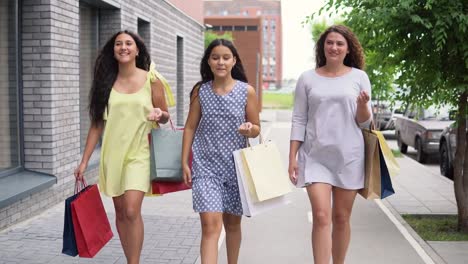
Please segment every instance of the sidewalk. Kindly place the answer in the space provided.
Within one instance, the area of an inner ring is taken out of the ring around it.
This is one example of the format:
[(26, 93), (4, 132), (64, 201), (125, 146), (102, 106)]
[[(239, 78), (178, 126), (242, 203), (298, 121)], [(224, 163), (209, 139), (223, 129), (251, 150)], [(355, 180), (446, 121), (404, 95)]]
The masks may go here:
[[(424, 241), (409, 227), (399, 215), (404, 214), (457, 214), (457, 208), (455, 199), (453, 182), (414, 160), (406, 156), (402, 158), (397, 158), (401, 168), (401, 174), (393, 179), (393, 184), (396, 194), (385, 200), (384, 203), (398, 218), (403, 223), (410, 233), (433, 259), (435, 263), (460, 264), (468, 263), (468, 241), (458, 242)], [(388, 141), (391, 148), (397, 149), (396, 141)]]
[[(92, 259), (88, 259), (76, 257), (71, 257), (61, 254), (62, 244), (63, 220), (64, 204), (58, 204), (40, 215), (0, 232), (0, 263), (36, 264), (63, 264), (80, 263), (125, 264), (126, 262), (115, 227), (115, 216), (111, 198), (102, 196), (114, 235), (113, 239)], [(145, 225), (145, 237), (141, 259), (141, 263), (174, 264), (195, 264), (199, 254), (200, 226), (198, 214), (193, 213), (190, 190), (159, 197), (148, 197), (144, 199), (142, 210), (143, 218)]]
[[(468, 242), (425, 242), (403, 219), (400, 214), (457, 214), (452, 181), (442, 176), (432, 168), (428, 168), (405, 156), (398, 159), (401, 169), (401, 174), (392, 180), (396, 194), (384, 200), (374, 203), (358, 198), (353, 212), (352, 227), (353, 234), (347, 263), (420, 263), (437, 263), (457, 264), (468, 263)], [(290, 208), (286, 208), (251, 219), (245, 219), (243, 224), (244, 238), (241, 253), (240, 263), (258, 263), (262, 259), (268, 259), (268, 263), (306, 263), (305, 260), (300, 262), (296, 261), (297, 255), (311, 256), (309, 245), (310, 224), (305, 221), (304, 215), (299, 215)], [(284, 111), (264, 111), (262, 115), (265, 120), (273, 123), (271, 133), (267, 137), (283, 144), (284, 139), (289, 137), (290, 119), (290, 112)], [(295, 191), (292, 195), (294, 207), (304, 210), (310, 210), (306, 194)], [(225, 263), (225, 243), (220, 250), (220, 263)], [(397, 149), (396, 142), (392, 140), (387, 140), (391, 147)], [(279, 218), (286, 216), (285, 225), (281, 225)], [(413, 257), (416, 251), (420, 256), (416, 262)], [(275, 244), (283, 245), (283, 248), (270, 246)], [(290, 232), (294, 233), (292, 240), (288, 238)], [(370, 217), (375, 221), (370, 223), (366, 222)], [(375, 234), (379, 234), (378, 240), (374, 241)], [(251, 259), (256, 259), (256, 262), (247, 262)], [(377, 255), (381, 259), (374, 259)], [(282, 150), (287, 148), (283, 145)]]
[[(468, 262), (468, 242), (424, 242), (403, 220), (399, 214), (456, 214), (456, 204), (454, 199), (452, 182), (444, 178), (411, 159), (406, 157), (398, 159), (401, 167), (401, 174), (393, 180), (396, 194), (381, 202), (366, 201), (358, 197), (352, 219), (352, 239), (348, 264), (385, 263), (411, 264), (424, 263), (437, 263), (459, 264)], [(249, 219), (244, 217), (243, 224), (244, 237), (239, 264), (282, 264), (286, 263), (297, 264), (310, 263), (311, 255), (310, 242), (310, 207), (306, 195), (301, 189), (297, 189), (290, 195), (294, 202), (289, 206)], [(115, 236), (104, 249), (93, 259), (72, 258), (61, 254), (62, 242), (64, 203), (59, 204), (37, 216), (0, 232), (0, 264), (7, 263), (29, 264), (62, 263), (126, 263), (114, 225), (115, 217), (111, 199), (102, 196)], [(142, 255), (141, 263), (180, 264), (195, 264), (198, 258), (200, 235), (200, 226), (198, 214), (193, 213), (190, 190), (158, 197), (145, 198), (142, 210), (145, 226), (145, 238)], [(272, 111), (264, 110), (261, 116), (263, 133), (271, 131), (267, 137), (278, 142), (286, 159), (289, 143), (290, 111)], [(220, 249), (220, 263), (225, 263), (225, 244)], [(421, 256), (429, 255), (431, 259), (423, 260)], [(418, 254), (414, 247), (425, 250)]]
[[(244, 264), (282, 264), (286, 263), (297, 264), (312, 263), (312, 253), (310, 241), (312, 222), (311, 208), (306, 194), (303, 189), (295, 188), (292, 193), (287, 195), (292, 203), (255, 217), (243, 219), (243, 240), (240, 254), (239, 263)], [(375, 202), (365, 200), (357, 196), (352, 219), (352, 238), (346, 264), (425, 264), (423, 260), (388, 217)], [(276, 143), (282, 155), (283, 163), (287, 165), (287, 160), (289, 145), (290, 122), (275, 122), (271, 127), (270, 132), (264, 131), (267, 135), (266, 137)], [(220, 249), (219, 264), (226, 264), (226, 254), (225, 243)]]

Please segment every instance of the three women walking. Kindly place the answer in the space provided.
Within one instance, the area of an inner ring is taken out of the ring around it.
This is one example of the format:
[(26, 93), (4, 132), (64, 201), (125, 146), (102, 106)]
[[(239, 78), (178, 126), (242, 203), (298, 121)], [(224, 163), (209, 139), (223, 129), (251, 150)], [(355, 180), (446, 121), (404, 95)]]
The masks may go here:
[[(291, 182), (297, 186), (306, 188), (313, 212), (312, 250), (315, 264), (328, 264), (332, 257), (334, 264), (344, 263), (350, 239), (350, 218), (357, 191), (364, 187), (364, 144), (360, 127), (369, 127), (372, 117), (370, 107), (370, 82), (364, 70), (364, 54), (356, 37), (346, 26), (332, 26), (322, 34), (316, 46), (316, 69), (305, 71), (297, 82), (291, 132), (289, 158), (289, 173)], [(115, 34), (105, 45), (96, 61), (94, 78), (90, 96), (90, 116), (92, 121), (81, 163), (75, 171), (75, 178), (82, 179), (94, 149), (102, 135), (99, 177), (99, 186), (101, 191), (113, 199), (116, 216), (116, 224), (122, 246), (128, 263), (139, 263), (144, 236), (141, 206), (145, 194), (151, 194), (148, 134), (152, 128), (169, 120), (168, 108), (163, 85), (150, 68), (150, 57), (144, 44), (138, 36), (128, 31), (122, 31)], [(229, 264), (238, 263), (242, 234), (241, 230), (242, 208), (233, 155), (233, 151), (246, 147), (247, 139), (257, 137), (260, 132), (260, 120), (255, 89), (248, 84), (240, 56), (232, 42), (222, 39), (216, 39), (207, 47), (200, 64), (201, 81), (195, 84), (190, 94), (190, 108), (184, 129), (182, 153), (182, 168), (185, 183), (192, 187), (193, 210), (200, 215), (202, 234), (200, 246), (201, 263), (206, 264), (218, 263), (218, 242), (222, 227), (226, 230), (227, 260)], [(191, 151), (193, 155), (192, 167), (188, 164)]]

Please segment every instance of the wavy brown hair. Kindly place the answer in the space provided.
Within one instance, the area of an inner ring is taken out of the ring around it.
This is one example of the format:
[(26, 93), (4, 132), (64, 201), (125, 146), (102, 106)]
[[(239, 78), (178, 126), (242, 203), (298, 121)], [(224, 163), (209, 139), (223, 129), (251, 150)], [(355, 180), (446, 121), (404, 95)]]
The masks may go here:
[(365, 62), (363, 50), (361, 45), (355, 34), (347, 27), (343, 25), (333, 25), (326, 29), (321, 35), (315, 46), (316, 68), (323, 67), (326, 63), (326, 59), (324, 49), (325, 40), (329, 33), (333, 32), (337, 33), (341, 35), (345, 38), (348, 45), (349, 52), (346, 56), (344, 60), (344, 65), (351, 67), (357, 68), (363, 70), (365, 66)]
[(117, 77), (118, 71), (118, 63), (114, 56), (114, 47), (116, 38), (121, 34), (127, 34), (133, 38), (139, 51), (136, 60), (136, 67), (148, 71), (150, 66), (151, 61), (149, 53), (142, 39), (136, 34), (128, 30), (124, 30), (116, 33), (109, 39), (100, 52), (96, 60), (94, 68), (94, 77), (89, 95), (89, 114), (93, 125), (97, 125), (103, 123), (103, 115), (108, 102), (108, 101), (112, 87)]

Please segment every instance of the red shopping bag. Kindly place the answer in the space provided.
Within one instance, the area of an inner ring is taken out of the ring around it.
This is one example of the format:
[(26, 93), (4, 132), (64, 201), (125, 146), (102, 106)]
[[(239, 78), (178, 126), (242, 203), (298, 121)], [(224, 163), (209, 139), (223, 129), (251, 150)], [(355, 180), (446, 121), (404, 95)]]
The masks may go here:
[(192, 189), (183, 182), (160, 182), (152, 181), (152, 193), (155, 194), (165, 194), (173, 192), (181, 191), (190, 189)]
[(97, 185), (91, 185), (85, 191), (81, 192), (77, 198), (71, 203), (72, 211), (72, 218), (78, 252), (80, 257), (84, 257), (91, 258), (95, 256), (113, 236), (113, 234), (104, 208)]

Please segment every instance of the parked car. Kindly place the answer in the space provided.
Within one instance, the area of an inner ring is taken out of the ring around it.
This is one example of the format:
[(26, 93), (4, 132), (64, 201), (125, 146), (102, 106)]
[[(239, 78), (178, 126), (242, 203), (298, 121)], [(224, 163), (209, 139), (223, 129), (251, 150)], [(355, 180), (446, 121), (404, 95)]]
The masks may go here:
[(380, 101), (373, 105), (373, 113), (374, 119), (376, 126), (376, 128), (382, 131), (385, 130), (395, 130), (395, 123), (396, 117), (402, 115), (401, 107), (402, 103), (400, 102), (396, 102), (392, 105), (387, 101)]
[(424, 163), (429, 155), (439, 154), (439, 143), (442, 132), (445, 128), (453, 123), (453, 121), (449, 119), (449, 107), (443, 107), (441, 108), (431, 107), (427, 109), (416, 108), (409, 106), (402, 116), (396, 118), (395, 127), (395, 132), (399, 148), (402, 153), (406, 153), (409, 145), (417, 150), (417, 156), (416, 158), (418, 162)]
[(456, 125), (452, 124), (445, 128), (442, 133), (439, 143), (440, 168), (441, 174), (451, 179), (453, 178), (453, 163), (455, 155), (456, 147), (456, 136), (457, 130)]

